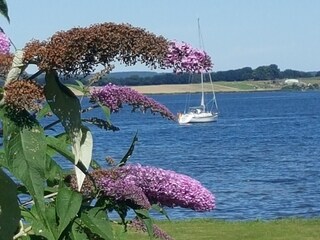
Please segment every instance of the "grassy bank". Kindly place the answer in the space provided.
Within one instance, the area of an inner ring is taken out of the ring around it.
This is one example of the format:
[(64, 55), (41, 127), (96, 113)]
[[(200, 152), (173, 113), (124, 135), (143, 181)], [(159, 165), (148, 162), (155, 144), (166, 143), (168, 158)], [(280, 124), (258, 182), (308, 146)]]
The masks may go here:
[[(320, 240), (320, 219), (283, 219), (285, 220), (263, 221), (231, 221), (209, 220), (171, 221), (173, 222), (163, 221), (157, 222), (156, 224), (177, 240), (215, 240), (213, 239), (222, 240)], [(127, 239), (134, 240), (144, 240), (149, 239), (146, 234), (138, 233), (133, 233), (129, 232)]]
[[(253, 91), (259, 91), (274, 90), (280, 90), (282, 86), (274, 84), (270, 81), (244, 81), (242, 82), (218, 82), (213, 84), (215, 92), (230, 92)], [(175, 93), (198, 92), (202, 90), (200, 84), (169, 84), (167, 85), (157, 85), (133, 86), (132, 88), (136, 90), (141, 93), (148, 94)], [(204, 90), (208, 92), (212, 91), (212, 86), (206, 82), (204, 85)]]

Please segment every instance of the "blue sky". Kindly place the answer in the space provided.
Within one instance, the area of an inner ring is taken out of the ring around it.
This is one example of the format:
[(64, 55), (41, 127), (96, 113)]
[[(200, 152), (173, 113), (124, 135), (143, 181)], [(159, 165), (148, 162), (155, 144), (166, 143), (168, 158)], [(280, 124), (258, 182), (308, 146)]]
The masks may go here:
[[(198, 48), (197, 18), (200, 18), (202, 33), (204, 39), (205, 49), (212, 58), (214, 65), (213, 71), (220, 71), (248, 67), (255, 68), (262, 65), (277, 64), (281, 70), (290, 69), (305, 71), (320, 71), (320, 0), (298, 0), (160, 0), (156, 1), (148, 0), (94, 0), (90, 1), (78, 0), (7, 0), (11, 21), (9, 25), (2, 16), (0, 20), (0, 25), (10, 37), (18, 48), (22, 48), (26, 42), (32, 39), (45, 40), (57, 31), (104, 22), (129, 23), (134, 26), (143, 28), (158, 35), (162, 35), (166, 38), (185, 41)], [(115, 71), (149, 70), (145, 66), (138, 65), (129, 68), (122, 65), (116, 65)]]

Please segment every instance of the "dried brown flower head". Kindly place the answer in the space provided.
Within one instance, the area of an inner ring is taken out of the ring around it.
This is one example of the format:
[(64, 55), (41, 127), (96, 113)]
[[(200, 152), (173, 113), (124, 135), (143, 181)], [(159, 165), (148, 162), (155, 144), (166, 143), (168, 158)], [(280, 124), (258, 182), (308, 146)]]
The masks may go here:
[(44, 95), (43, 88), (34, 81), (30, 80), (14, 80), (7, 84), (4, 88), (5, 92), (4, 99), (5, 104), (8, 108), (13, 109), (18, 112), (19, 111), (26, 110), (31, 111), (35, 111), (39, 110), (41, 101), (44, 100)]
[(133, 65), (138, 61), (150, 67), (164, 67), (163, 60), (167, 53), (169, 43), (164, 37), (155, 35), (141, 28), (134, 27), (128, 24), (102, 23), (104, 24), (96, 24), (86, 28), (73, 28), (67, 31), (61, 31), (54, 34), (48, 41), (42, 42), (35, 40), (31, 41), (26, 45), (24, 59), (26, 63), (35, 62), (41, 70), (55, 69), (66, 76), (82, 74), (86, 75), (92, 72), (100, 64), (104, 66), (108, 65), (116, 60), (127, 65)]
[(1, 54), (0, 52), (0, 78), (5, 78), (7, 75), (11, 67), (13, 59), (13, 55), (11, 54)]

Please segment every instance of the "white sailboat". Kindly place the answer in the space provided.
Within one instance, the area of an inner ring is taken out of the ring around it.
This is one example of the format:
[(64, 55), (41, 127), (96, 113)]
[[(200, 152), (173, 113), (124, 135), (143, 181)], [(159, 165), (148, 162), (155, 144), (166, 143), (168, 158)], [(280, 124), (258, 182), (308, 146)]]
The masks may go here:
[[(187, 104), (184, 113), (182, 113), (178, 114), (178, 120), (180, 124), (195, 123), (204, 123), (217, 121), (218, 117), (218, 107), (214, 90), (213, 85), (212, 78), (210, 73), (200, 73), (201, 83), (201, 94), (200, 105), (198, 106), (189, 106), (189, 104)], [(206, 76), (208, 76), (210, 84), (211, 84), (211, 92), (212, 94), (211, 98), (206, 101), (205, 96), (204, 85)], [(198, 29), (200, 45), (201, 48), (204, 48), (203, 43), (200, 27), (199, 18), (198, 20)]]

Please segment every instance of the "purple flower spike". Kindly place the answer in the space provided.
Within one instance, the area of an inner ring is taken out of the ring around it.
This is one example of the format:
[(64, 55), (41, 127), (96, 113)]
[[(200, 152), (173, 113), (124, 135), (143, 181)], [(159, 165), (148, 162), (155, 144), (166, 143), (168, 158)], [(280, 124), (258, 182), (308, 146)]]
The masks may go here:
[(213, 65), (210, 57), (205, 51), (194, 48), (188, 44), (183, 42), (179, 43), (179, 42), (172, 41), (169, 45), (168, 51), (165, 61), (164, 59), (165, 66), (169, 68), (173, 68), (173, 72), (187, 72), (196, 73), (207, 72), (211, 70)]
[(169, 118), (167, 119), (175, 120), (175, 116), (163, 105), (157, 102), (153, 99), (143, 95), (132, 89), (128, 87), (117, 86), (113, 84), (109, 84), (99, 88), (94, 88), (91, 92), (91, 99), (100, 103), (108, 107), (113, 112), (117, 112), (121, 108), (123, 104), (127, 104), (132, 106), (134, 110), (139, 109), (144, 112), (149, 109), (153, 113), (159, 113), (163, 116)]
[[(135, 208), (151, 209), (151, 205), (147, 197), (144, 193), (142, 189), (133, 182), (123, 178), (122, 174), (116, 171), (112, 170), (95, 170), (90, 173), (90, 177), (86, 177), (81, 189), (81, 193), (86, 197), (95, 197), (98, 193), (105, 197), (110, 198), (118, 202), (128, 202), (135, 205)], [(70, 185), (74, 190), (78, 189), (76, 177), (75, 175), (71, 175), (69, 181), (70, 181)]]
[(133, 183), (124, 179), (117, 179), (105, 178), (100, 180), (100, 189), (103, 193), (106, 196), (114, 198), (117, 202), (118, 200), (123, 201), (130, 201), (135, 204), (135, 205), (145, 209), (150, 209), (151, 205), (146, 196), (140, 187), (137, 186)]
[(10, 41), (8, 37), (2, 32), (0, 30), (0, 54), (8, 54), (10, 50)]
[[(126, 165), (121, 167), (117, 167), (109, 170), (95, 170), (90, 174), (95, 183), (94, 185), (90, 179), (86, 178), (82, 187), (81, 192), (88, 197), (94, 195), (95, 187), (105, 196), (110, 197), (116, 200), (123, 201), (129, 200), (138, 206), (146, 209), (150, 209), (150, 204), (159, 204), (163, 206), (173, 207), (178, 206), (185, 208), (189, 208), (196, 211), (209, 211), (215, 208), (215, 200), (213, 194), (203, 186), (202, 186), (200, 182), (186, 175), (176, 173), (176, 172), (148, 166), (134, 165)], [(71, 182), (72, 189), (77, 189), (75, 177), (73, 176)]]
[(129, 165), (122, 167), (117, 170), (122, 172), (126, 175), (126, 179), (136, 183), (137, 186), (141, 187), (151, 203), (158, 203), (164, 206), (173, 207), (178, 206), (192, 209), (196, 211), (209, 211), (215, 208), (215, 204), (214, 197), (212, 193), (204, 187), (202, 186), (200, 182), (188, 176), (171, 171), (153, 167), (136, 165)]

